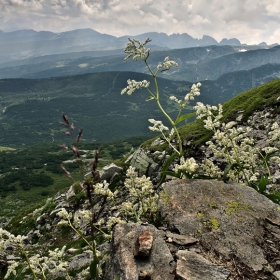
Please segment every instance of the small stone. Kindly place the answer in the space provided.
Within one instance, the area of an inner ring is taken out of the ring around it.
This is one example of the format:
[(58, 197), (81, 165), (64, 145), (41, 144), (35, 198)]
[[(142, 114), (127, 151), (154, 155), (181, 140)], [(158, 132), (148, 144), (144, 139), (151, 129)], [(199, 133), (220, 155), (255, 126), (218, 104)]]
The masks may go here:
[(146, 232), (141, 233), (138, 237), (138, 244), (136, 245), (136, 249), (135, 256), (142, 256), (146, 257), (149, 256), (152, 247), (153, 241), (153, 236), (151, 232), (146, 231)]
[(197, 253), (201, 253), (201, 250), (198, 248), (192, 247), (194, 248), (189, 248), (189, 251)]
[(50, 231), (51, 229), (51, 225), (50, 224), (46, 224), (45, 229), (46, 227), (46, 230)]
[(140, 271), (139, 276), (139, 280), (151, 280), (151, 275), (146, 271)]
[(79, 250), (74, 248), (70, 248), (66, 251), (70, 254), (73, 254), (77, 252)]
[(19, 261), (22, 259), (20, 257), (16, 257), (13, 255), (8, 255), (7, 257), (6, 255), (6, 259), (9, 263), (9, 261)]
[(173, 243), (173, 239), (170, 237), (168, 237), (167, 242), (171, 243), (172, 241)]
[(195, 253), (184, 250), (179, 250), (176, 256), (178, 257), (176, 272), (177, 279), (182, 280), (224, 280), (228, 278), (230, 271), (220, 266), (215, 265), (201, 256)]
[[(172, 233), (171, 232), (167, 232), (166, 235), (168, 237), (168, 242), (174, 242), (175, 243), (179, 245), (188, 245), (193, 244), (198, 242), (198, 239), (185, 235), (181, 235)], [(170, 238), (172, 240), (170, 241), (169, 240)]]
[(273, 273), (274, 275), (275, 276), (278, 278), (280, 278), (280, 271), (276, 271)]

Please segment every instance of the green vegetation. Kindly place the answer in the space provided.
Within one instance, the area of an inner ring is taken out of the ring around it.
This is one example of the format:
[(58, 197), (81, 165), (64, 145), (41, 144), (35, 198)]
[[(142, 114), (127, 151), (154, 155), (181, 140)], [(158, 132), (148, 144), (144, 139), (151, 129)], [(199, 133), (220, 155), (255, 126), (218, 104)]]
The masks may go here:
[[(223, 104), (224, 119), (223, 117), (222, 121), (226, 122), (231, 120), (235, 120), (238, 116), (242, 114), (242, 120), (246, 121), (248, 118), (254, 111), (262, 109), (266, 106), (270, 106), (274, 107), (275, 113), (278, 113), (279, 109), (277, 105), (279, 103), (280, 89), (280, 79), (276, 79), (266, 84), (241, 93)], [(209, 140), (213, 133), (205, 128), (204, 128), (202, 120), (198, 119), (186, 125), (180, 127), (179, 130), (182, 140), (191, 141), (195, 146), (205, 142), (205, 141)], [(150, 139), (142, 144), (143, 147), (149, 147), (151, 143), (156, 139)], [(164, 146), (158, 149), (164, 149), (168, 146), (165, 143)]]
[[(14, 217), (18, 212), (27, 207), (28, 209), (48, 197), (52, 197), (58, 192), (69, 187), (72, 182), (65, 175), (61, 167), (62, 163), (64, 167), (70, 172), (76, 180), (82, 179), (84, 171), (80, 169), (81, 163), (75, 159), (72, 151), (67, 152), (55, 144), (46, 144), (16, 149), (7, 149), (0, 151), (0, 217)], [(103, 146), (99, 164), (100, 168), (123, 156), (140, 145), (148, 137), (132, 137), (132, 138), (102, 144), (100, 143), (82, 143), (78, 146), (81, 151), (82, 159), (90, 161), (94, 156), (94, 152), (98, 147)], [(77, 193), (74, 199), (77, 205), (84, 197), (84, 193)], [(118, 164), (123, 164), (119, 160)], [(70, 161), (67, 163), (63, 163), (65, 161)]]
[[(148, 96), (145, 90), (139, 90), (136, 95), (124, 97), (119, 94), (125, 86), (128, 79), (145, 80), (151, 81), (151, 77), (145, 74), (129, 72), (107, 72), (102, 73), (86, 74), (77, 76), (42, 79), (8, 79), (0, 80), (0, 145), (11, 147), (53, 142), (58, 143), (64, 140), (63, 127), (59, 127), (60, 113), (65, 112), (79, 128), (83, 127), (85, 132), (84, 138), (88, 143), (98, 141), (103, 143), (130, 137), (145, 135), (153, 137), (148, 128), (148, 119), (152, 118), (165, 121), (159, 110), (153, 102), (144, 102)], [(215, 81), (202, 81), (201, 95), (194, 100), (212, 105), (228, 100), (238, 93), (252, 87), (252, 83), (243, 82), (244, 77), (251, 74), (245, 73), (238, 73), (224, 76)], [(167, 108), (167, 112), (171, 117), (175, 118), (176, 106), (168, 99), (172, 94), (181, 99), (189, 92), (192, 83), (183, 81), (175, 81), (159, 78), (158, 83), (161, 94), (163, 107)], [(229, 82), (232, 78), (236, 82)]]

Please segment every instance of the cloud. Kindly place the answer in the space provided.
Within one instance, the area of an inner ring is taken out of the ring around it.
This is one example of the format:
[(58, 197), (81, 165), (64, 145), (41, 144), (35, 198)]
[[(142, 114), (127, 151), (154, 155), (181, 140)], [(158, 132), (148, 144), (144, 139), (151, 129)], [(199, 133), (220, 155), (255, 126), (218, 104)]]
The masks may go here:
[(144, 0), (140, 1), (136, 0), (125, 1), (119, 0), (0, 0), (0, 26), (4, 29), (16, 29), (31, 28), (37, 30), (47, 30), (58, 32), (81, 28), (91, 28), (100, 32), (120, 36), (129, 34), (134, 35), (151, 31), (164, 32), (168, 34), (177, 33), (187, 33), (196, 38), (200, 38), (204, 35), (209, 35), (218, 40), (235, 37), (245, 43), (258, 43), (264, 41), (271, 43), (277, 42), (280, 29), (280, 0), (237, 0), (233, 1), (221, 0), (168, 0), (162, 1)]

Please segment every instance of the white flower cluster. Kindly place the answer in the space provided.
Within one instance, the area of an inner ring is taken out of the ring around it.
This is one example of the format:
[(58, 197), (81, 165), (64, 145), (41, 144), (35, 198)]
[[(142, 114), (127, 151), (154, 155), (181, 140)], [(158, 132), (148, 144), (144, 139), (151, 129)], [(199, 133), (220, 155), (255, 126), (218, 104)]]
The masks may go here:
[(117, 191), (116, 191), (113, 193), (109, 188), (109, 184), (105, 181), (101, 182), (103, 183), (99, 183), (95, 185), (94, 189), (94, 193), (98, 195), (102, 195), (107, 196), (109, 200), (114, 200), (114, 198), (117, 193)]
[(121, 207), (121, 211), (126, 220), (135, 219), (138, 223), (144, 218), (148, 216), (154, 215), (158, 210), (158, 195), (154, 193), (153, 185), (150, 179), (145, 176), (140, 177), (139, 178), (133, 167), (129, 167), (126, 174), (126, 179), (124, 183), (129, 192), (128, 199), (127, 197), (127, 202), (122, 203)]
[(204, 127), (210, 130), (214, 130), (221, 125), (220, 121), (222, 118), (223, 117), (222, 113), (223, 111), (222, 106), (220, 103), (217, 108), (217, 106), (204, 105), (203, 103), (199, 102), (197, 102), (197, 105), (193, 107), (196, 111), (196, 114), (198, 119), (207, 118), (202, 121), (205, 123)]
[(77, 228), (81, 229), (82, 224), (85, 225), (90, 224), (92, 221), (92, 212), (89, 210), (80, 210), (75, 213), (74, 218), (73, 225)]
[(125, 94), (126, 92), (129, 96), (130, 95), (136, 90), (142, 88), (148, 88), (150, 83), (151, 82), (149, 82), (145, 80), (138, 82), (134, 80), (129, 80), (131, 79), (127, 80), (127, 82), (128, 86), (121, 91), (121, 95)]
[(108, 221), (107, 222), (106, 226), (109, 231), (111, 231), (113, 226), (116, 224), (125, 224), (126, 222), (120, 218), (116, 217), (109, 217)]
[(184, 102), (183, 100), (179, 100), (178, 98), (174, 96), (170, 96), (169, 99), (173, 101), (174, 101), (179, 104), (181, 108), (183, 108), (188, 104), (190, 100), (194, 100), (195, 96), (199, 96), (200, 95), (200, 91), (201, 83), (196, 83), (198, 84), (193, 84), (191, 88), (191, 91), (189, 93), (188, 92), (184, 98)]
[(36, 275), (41, 276), (42, 276), (45, 280), (47, 275), (51, 275), (52, 277), (59, 276), (63, 276), (67, 279), (71, 279), (68, 273), (68, 262), (63, 258), (65, 258), (65, 254), (66, 246), (63, 246), (61, 249), (57, 248), (54, 250), (49, 250), (48, 252), (48, 256), (41, 256), (37, 254), (29, 258), (29, 263), (33, 271)]
[(205, 175), (213, 175), (216, 177), (222, 174), (218, 167), (214, 169), (214, 161), (218, 159), (223, 160), (235, 167), (229, 170), (227, 176), (232, 181), (245, 184), (250, 184), (250, 182), (257, 182), (260, 178), (261, 174), (265, 173), (269, 174), (268, 179), (271, 180), (268, 161), (278, 163), (280, 163), (280, 159), (277, 155), (267, 159), (265, 155), (277, 152), (280, 138), (279, 126), (276, 122), (271, 126), (271, 130), (268, 134), (269, 138), (267, 141), (267, 145), (263, 148), (257, 147), (254, 139), (250, 136), (251, 128), (249, 127), (234, 127), (238, 124), (232, 121), (226, 124), (219, 121), (223, 118), (222, 111), (222, 107), (220, 104), (218, 107), (214, 106), (204, 105), (201, 103), (197, 103), (196, 109), (198, 118), (204, 118), (204, 127), (214, 132), (213, 138), (206, 143), (209, 147), (213, 156), (202, 164), (201, 166), (206, 173)]
[[(26, 236), (22, 236), (20, 235), (16, 236), (5, 230), (1, 228), (0, 229), (0, 255), (2, 255), (2, 253), (10, 244), (14, 244), (20, 248), (23, 246), (23, 241), (28, 238)], [(19, 261), (9, 261), (8, 264), (8, 270), (4, 278), (5, 279), (9, 279), (9, 278), (12, 273), (15, 277), (17, 274), (16, 268), (21, 264), (20, 263)]]
[(217, 165), (216, 165), (210, 160), (206, 158), (202, 161), (202, 162), (201, 166), (200, 166), (203, 171), (203, 175), (208, 176), (212, 178), (219, 178), (223, 173)]
[(183, 103), (183, 101), (178, 99), (177, 97), (172, 95), (172, 96), (169, 97), (170, 100), (174, 101), (180, 105), (180, 107)]
[(250, 128), (235, 128), (235, 127), (228, 129), (224, 123), (220, 131), (219, 128), (215, 133), (213, 137), (213, 141), (209, 141), (205, 144), (208, 144), (215, 158), (222, 158), (226, 159), (228, 163), (233, 164), (238, 164), (238, 168), (229, 171), (228, 175), (232, 181), (241, 182), (245, 183), (248, 180), (255, 174), (257, 169), (259, 168), (259, 164), (258, 160), (259, 156), (258, 149), (254, 144), (254, 140), (249, 136)]
[(159, 62), (157, 68), (157, 70), (159, 70), (163, 69), (163, 71), (168, 70), (173, 66), (178, 67), (178, 63), (169, 59), (169, 57), (166, 57), (164, 60), (164, 62)]
[(144, 43), (141, 43), (139, 40), (135, 39), (128, 38), (129, 41), (126, 46), (124, 50), (124, 52), (128, 54), (126, 58), (123, 60), (127, 60), (132, 57), (134, 61), (135, 60), (139, 60), (137, 59), (140, 58), (145, 61), (148, 57), (150, 52), (150, 49), (145, 49), (145, 45), (150, 42), (151, 42), (151, 39), (148, 38)]
[(191, 91), (186, 95), (184, 99), (185, 99), (185, 102), (189, 102), (190, 100), (194, 100), (195, 95), (196, 96), (199, 96), (200, 94), (200, 90), (199, 88), (201, 87), (201, 83), (196, 83), (198, 84), (193, 84), (191, 88)]
[[(194, 158), (183, 159), (185, 158), (183, 157), (181, 157), (180, 160), (180, 164), (176, 164), (173, 170), (176, 174), (177, 173), (180, 171), (184, 171), (184, 173), (190, 174), (194, 173), (197, 169), (199, 167)], [(185, 176), (186, 175), (182, 176), (185, 177)]]
[(57, 213), (57, 217), (58, 216), (63, 219), (66, 220), (71, 220), (72, 216), (72, 213), (68, 213), (66, 209), (65, 208), (61, 208), (61, 211)]
[[(26, 267), (21, 271), (23, 272), (30, 268), (33, 274), (43, 279), (47, 279), (45, 275), (53, 275), (62, 274), (67, 278), (65, 279), (70, 279), (68, 273), (68, 262), (64, 260), (66, 245), (61, 249), (57, 248), (53, 251), (49, 250), (48, 252), (48, 256), (42, 256), (38, 254), (34, 255), (30, 257), (27, 257), (27, 253), (25, 250), (23, 241), (28, 237), (20, 235), (16, 236), (7, 231), (0, 228), (0, 254), (6, 249), (8, 245), (13, 244), (17, 246), (25, 256), (26, 260), (16, 261), (9, 261), (8, 264), (9, 264), (7, 272), (4, 279), (10, 279), (11, 275), (17, 276), (17, 268), (21, 265)], [(65, 214), (63, 211), (63, 215)]]
[(24, 236), (20, 235), (16, 236), (5, 230), (1, 228), (0, 229), (0, 253), (4, 250), (5, 250), (7, 246), (11, 243), (18, 245), (21, 245), (26, 238), (27, 240), (27, 236)]
[(153, 126), (149, 126), (149, 128), (151, 131), (162, 132), (165, 130), (169, 130), (168, 127), (164, 126), (162, 122), (161, 121), (157, 121), (153, 119), (148, 119), (149, 122), (153, 124)]

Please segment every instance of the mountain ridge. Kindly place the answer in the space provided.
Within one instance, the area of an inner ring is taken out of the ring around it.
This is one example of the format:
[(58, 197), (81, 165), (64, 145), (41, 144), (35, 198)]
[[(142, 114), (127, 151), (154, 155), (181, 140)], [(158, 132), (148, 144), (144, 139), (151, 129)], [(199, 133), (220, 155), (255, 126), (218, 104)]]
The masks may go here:
[(0, 31), (0, 63), (37, 56), (59, 53), (78, 51), (109, 50), (122, 48), (126, 45), (128, 37), (135, 38), (146, 39), (148, 35), (153, 35), (154, 39), (154, 44), (160, 47), (175, 48), (190, 47), (210, 45), (228, 44), (241, 45), (238, 39), (234, 38), (230, 39), (223, 39), (219, 44), (215, 39), (205, 34), (200, 40), (192, 37), (186, 33), (180, 34), (174, 34), (168, 35), (164, 33), (160, 33), (156, 32), (140, 34), (136, 36), (124, 36), (118, 37), (107, 34), (103, 34), (89, 28), (87, 29), (79, 29), (58, 33), (47, 31), (23, 30), (8, 32)]

